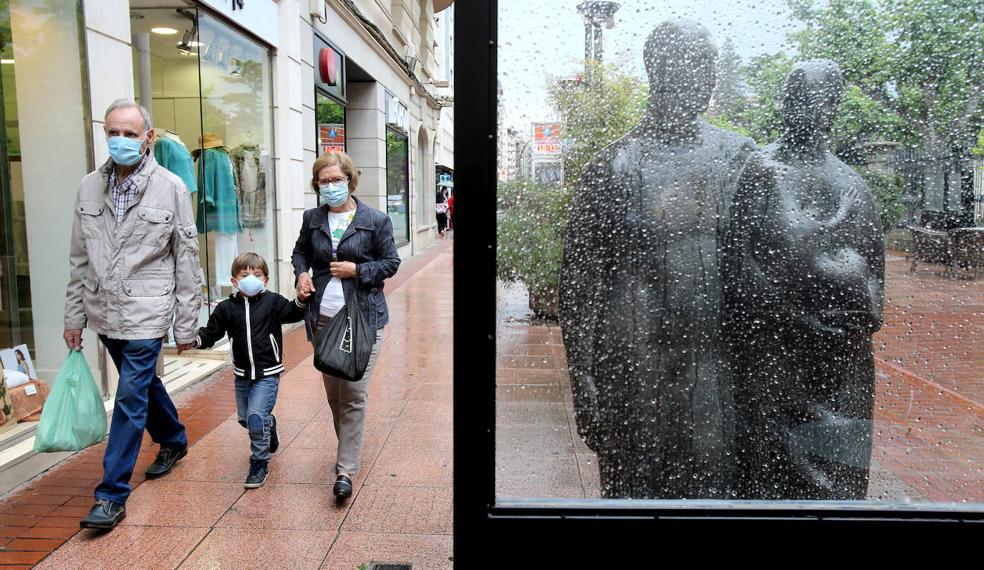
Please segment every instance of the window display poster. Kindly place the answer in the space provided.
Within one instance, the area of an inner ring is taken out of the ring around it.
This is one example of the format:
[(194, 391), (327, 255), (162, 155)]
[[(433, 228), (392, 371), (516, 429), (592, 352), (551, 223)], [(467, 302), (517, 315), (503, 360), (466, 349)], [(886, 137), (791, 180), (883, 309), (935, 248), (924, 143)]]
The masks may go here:
[(322, 154), (330, 152), (345, 151), (345, 127), (341, 124), (333, 124), (328, 123), (324, 124), (319, 124), (319, 138), (321, 145)]
[(37, 377), (27, 344), (17, 346), (0, 351), (0, 360), (4, 369), (15, 370), (23, 373), (32, 379), (36, 379)]

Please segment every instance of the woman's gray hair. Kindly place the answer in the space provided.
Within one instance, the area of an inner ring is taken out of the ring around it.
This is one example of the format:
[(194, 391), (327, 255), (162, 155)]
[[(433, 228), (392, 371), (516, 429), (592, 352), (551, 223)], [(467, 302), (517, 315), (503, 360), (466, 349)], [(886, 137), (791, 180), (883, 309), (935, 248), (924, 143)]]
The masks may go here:
[(147, 109), (130, 99), (118, 99), (111, 104), (107, 109), (104, 116), (104, 122), (114, 110), (121, 108), (137, 108), (139, 111), (143, 119), (145, 128), (144, 133), (152, 129), (152, 125), (151, 116)]

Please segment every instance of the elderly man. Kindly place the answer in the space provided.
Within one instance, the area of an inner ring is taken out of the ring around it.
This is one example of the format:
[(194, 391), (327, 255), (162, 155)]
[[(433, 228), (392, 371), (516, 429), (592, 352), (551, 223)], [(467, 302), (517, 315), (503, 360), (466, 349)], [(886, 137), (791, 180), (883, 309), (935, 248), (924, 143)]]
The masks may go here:
[(187, 452), (187, 439), (176, 409), (156, 372), (156, 363), (173, 316), (174, 335), (179, 345), (190, 345), (196, 338), (202, 283), (195, 222), (188, 191), (181, 179), (158, 165), (151, 152), (154, 136), (148, 111), (131, 101), (119, 99), (106, 110), (104, 127), (111, 159), (81, 181), (77, 196), (70, 252), (70, 279), (66, 294), (64, 339), (70, 349), (81, 349), (82, 329), (87, 326), (98, 334), (120, 373), (108, 445), (104, 457), (104, 478), (95, 491), (96, 504), (80, 524), (84, 528), (111, 529), (125, 517), (125, 502), (131, 490), (129, 483), (145, 428), (161, 447), (155, 461), (145, 473), (148, 478), (164, 477)]

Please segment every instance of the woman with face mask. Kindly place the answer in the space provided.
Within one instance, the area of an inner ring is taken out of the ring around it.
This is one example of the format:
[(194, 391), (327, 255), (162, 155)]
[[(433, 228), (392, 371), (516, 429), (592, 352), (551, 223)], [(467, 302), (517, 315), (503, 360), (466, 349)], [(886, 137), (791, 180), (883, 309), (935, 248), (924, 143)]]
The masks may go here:
[(327, 375), (323, 379), (338, 441), (334, 493), (340, 502), (350, 497), (361, 466), (368, 389), (372, 368), (382, 344), (382, 330), (388, 321), (388, 311), (383, 292), (383, 281), (396, 273), (400, 260), (393, 236), (392, 222), (386, 214), (367, 205), (354, 196), (358, 183), (358, 172), (349, 156), (343, 152), (332, 152), (320, 156), (313, 165), (311, 187), (318, 194), (320, 207), (304, 211), (302, 226), (292, 256), (298, 294), (312, 292), (305, 321), (309, 341), (314, 342), (317, 332), (344, 306), (346, 291), (358, 290), (360, 309), (376, 335), (367, 370), (360, 381), (351, 381)]

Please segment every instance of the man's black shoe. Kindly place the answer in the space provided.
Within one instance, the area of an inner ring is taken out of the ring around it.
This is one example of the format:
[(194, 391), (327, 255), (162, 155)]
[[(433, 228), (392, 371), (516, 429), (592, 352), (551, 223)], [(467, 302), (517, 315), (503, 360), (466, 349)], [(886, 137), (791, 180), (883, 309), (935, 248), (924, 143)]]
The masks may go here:
[(182, 458), (187, 455), (187, 447), (179, 449), (166, 447), (162, 447), (157, 455), (156, 459), (148, 468), (145, 472), (147, 479), (156, 479), (164, 476), (168, 474), (176, 463)]
[(245, 488), (250, 489), (261, 487), (264, 483), (268, 473), (268, 467), (267, 462), (261, 461), (251, 461), (250, 469), (244, 485)]
[(333, 489), (334, 495), (340, 500), (348, 499), (352, 493), (352, 480), (347, 475), (341, 474), (337, 476)]
[(279, 448), (279, 436), (277, 432), (276, 418), (271, 414), (270, 416), (272, 421), (271, 428), (270, 437), (269, 452), (272, 453), (276, 452)]
[(104, 499), (99, 499), (95, 503), (90, 512), (80, 522), (80, 528), (101, 529), (112, 529), (121, 521), (125, 518), (125, 504), (117, 503)]

